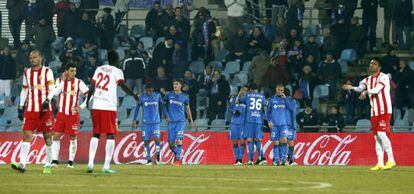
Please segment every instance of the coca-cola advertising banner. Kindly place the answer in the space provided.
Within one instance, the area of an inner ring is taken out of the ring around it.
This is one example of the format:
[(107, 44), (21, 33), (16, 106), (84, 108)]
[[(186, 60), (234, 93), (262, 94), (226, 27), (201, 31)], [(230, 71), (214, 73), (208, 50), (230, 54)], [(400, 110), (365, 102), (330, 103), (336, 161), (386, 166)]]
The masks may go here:
[[(374, 148), (374, 139), (371, 133), (352, 133), (330, 134), (308, 133), (299, 133), (296, 142), (294, 156), (297, 163), (303, 165), (372, 165), (376, 163), (376, 156)], [(183, 164), (189, 164), (193, 165), (202, 164), (232, 164), (234, 161), (232, 146), (232, 142), (228, 139), (228, 132), (192, 132), (185, 134), (183, 155), (182, 160)], [(141, 140), (141, 132), (119, 132), (116, 138), (116, 146), (114, 154), (114, 162), (117, 164), (138, 164), (146, 162), (144, 150), (144, 144)], [(399, 165), (414, 165), (414, 134), (406, 133), (394, 133), (390, 135), (393, 146), (394, 156)], [(15, 161), (19, 161), (19, 157), (21, 138), (21, 133), (15, 132), (2, 132), (0, 135), (0, 164), (7, 164)], [(45, 149), (44, 142), (41, 134), (36, 134), (31, 143), (31, 150), (29, 153), (29, 163), (43, 163), (45, 158)], [(88, 157), (89, 141), (92, 135), (90, 132), (81, 132), (78, 136), (78, 151), (75, 159), (77, 163), (87, 163)], [(162, 132), (161, 136), (163, 143), (161, 149), (162, 163), (167, 164), (172, 162), (174, 156), (167, 143), (167, 134)], [(265, 134), (263, 142), (263, 149), (270, 164), (273, 157), (272, 150), (272, 142), (269, 141), (269, 134)], [(61, 144), (60, 161), (66, 161), (68, 157), (68, 138), (64, 137)], [(96, 157), (96, 162), (102, 162), (104, 159), (105, 138), (101, 138)], [(153, 141), (151, 143), (151, 155), (154, 156), (155, 152), (155, 145)], [(246, 160), (247, 154), (245, 154), (244, 162)]]

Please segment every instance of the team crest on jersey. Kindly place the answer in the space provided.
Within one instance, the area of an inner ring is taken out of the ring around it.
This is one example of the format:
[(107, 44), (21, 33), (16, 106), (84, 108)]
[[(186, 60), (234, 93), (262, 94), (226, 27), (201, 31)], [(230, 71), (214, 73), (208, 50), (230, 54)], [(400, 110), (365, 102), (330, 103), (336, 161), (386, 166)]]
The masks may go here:
[(51, 120), (47, 120), (45, 124), (46, 124), (47, 128), (48, 127), (52, 126), (52, 124)]
[(72, 130), (73, 130), (77, 131), (79, 128), (80, 127), (76, 124), (72, 125)]

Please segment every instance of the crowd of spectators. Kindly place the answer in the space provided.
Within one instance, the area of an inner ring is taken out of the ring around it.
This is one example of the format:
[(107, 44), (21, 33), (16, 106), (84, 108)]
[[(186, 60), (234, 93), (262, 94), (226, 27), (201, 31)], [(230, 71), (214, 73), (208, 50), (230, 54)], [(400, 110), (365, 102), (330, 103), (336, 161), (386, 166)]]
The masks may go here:
[[(104, 63), (105, 52), (111, 49), (117, 49), (123, 60), (121, 64), (128, 87), (137, 91), (142, 91), (144, 83), (152, 82), (156, 91), (163, 93), (172, 89), (171, 80), (177, 78), (185, 80), (183, 90), (189, 94), (193, 118), (207, 117), (210, 122), (215, 119), (226, 119), (225, 112), (229, 97), (237, 93), (237, 85), (231, 84), (234, 75), (223, 71), (227, 62), (234, 61), (240, 64), (239, 72), (244, 69), (249, 81), (261, 87), (267, 97), (273, 95), (276, 84), (281, 83), (287, 85), (291, 93), (300, 103), (303, 112), (299, 113), (297, 120), (300, 126), (327, 124), (338, 127), (328, 129), (328, 131), (341, 131), (345, 124), (355, 124), (356, 120), (369, 117), (368, 102), (358, 100), (356, 93), (341, 91), (338, 86), (347, 82), (357, 84), (367, 74), (366, 69), (361, 70), (360, 75), (354, 78), (345, 76), (339, 60), (341, 53), (345, 48), (355, 50), (361, 60), (366, 52), (377, 51), (376, 30), (378, 20), (377, 11), (379, 6), (390, 11), (385, 14), (384, 44), (379, 46), (388, 49), (388, 54), (382, 58), (383, 71), (391, 76), (395, 86), (394, 105), (401, 110), (412, 108), (414, 89), (413, 71), (409, 67), (407, 61), (398, 59), (397, 51), (411, 49), (411, 22), (412, 0), (362, 0), (360, 5), (363, 9), (362, 26), (354, 15), (357, 4), (357, 0), (317, 0), (313, 8), (319, 10), (319, 25), (303, 26), (304, 0), (284, 0), (266, 1), (267, 10), (265, 15), (259, 20), (247, 18), (248, 12), (260, 16), (260, 12), (256, 11), (244, 0), (225, 0), (228, 16), (227, 21), (214, 18), (209, 9), (199, 7), (194, 18), (190, 18), (190, 9), (186, 3), (176, 7), (167, 4), (164, 8), (156, 1), (145, 17), (145, 28), (142, 34), (131, 36), (122, 32), (122, 18), (127, 11), (126, 5), (116, 4), (115, 9), (107, 8), (97, 12), (100, 3), (96, 0), (62, 0), (56, 3), (52, 0), (7, 0), (7, 9), (9, 9), (9, 24), (13, 39), (13, 49), (17, 50), (16, 58), (12, 58), (8, 47), (3, 49), (0, 58), (0, 91), (12, 80), (19, 79), (24, 69), (28, 67), (28, 56), (31, 49), (36, 48), (44, 52), (45, 64), (50, 66), (56, 75), (60, 75), (66, 63), (73, 62), (79, 65), (77, 77), (89, 83), (96, 67)], [(317, 85), (326, 85), (329, 89), (329, 95), (325, 100), (338, 103), (326, 115), (318, 113), (318, 107), (313, 106), (314, 90)], [(197, 61), (202, 62), (204, 68), (199, 72), (191, 72), (191, 64)], [(20, 41), (20, 27), (24, 21), (27, 27), (26, 40)], [(201, 100), (206, 99), (206, 112), (197, 108)], [(57, 32), (54, 32), (52, 17), (57, 14)], [(341, 108), (345, 109), (345, 118), (339, 113)], [(3, 93), (9, 100), (10, 90)], [(403, 38), (404, 32), (407, 38)]]

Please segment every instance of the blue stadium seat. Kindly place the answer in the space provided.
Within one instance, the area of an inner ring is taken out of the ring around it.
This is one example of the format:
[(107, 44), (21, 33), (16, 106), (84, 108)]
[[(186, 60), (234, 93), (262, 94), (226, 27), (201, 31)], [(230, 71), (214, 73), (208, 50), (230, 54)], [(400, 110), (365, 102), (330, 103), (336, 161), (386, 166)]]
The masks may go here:
[(128, 110), (135, 108), (136, 104), (136, 102), (134, 98), (135, 97), (129, 96), (125, 96), (123, 99), (123, 101), (121, 107), (123, 107), (127, 109)]
[(131, 131), (133, 129), (132, 126), (132, 119), (123, 119), (123, 121), (122, 119), (118, 128), (121, 131)]
[(194, 122), (195, 127), (196, 125), (197, 130), (203, 130), (207, 129), (208, 123), (208, 119), (196, 119)]
[(189, 70), (195, 74), (201, 74), (203, 72), (204, 68), (204, 63), (201, 61), (194, 61), (190, 63)]
[(314, 89), (313, 93), (313, 97), (316, 98), (320, 98), (329, 97), (329, 87), (326, 85), (317, 85)]
[(216, 56), (214, 60), (217, 61), (225, 61), (226, 56), (229, 54), (229, 51), (228, 51), (224, 49), (223, 49), (219, 51)]
[(125, 58), (125, 50), (123, 48), (119, 48), (117, 49), (116, 50), (117, 54), (118, 53), (120, 61), (124, 60)]
[(130, 32), (130, 36), (136, 38), (142, 37), (145, 33), (144, 27), (140, 25), (133, 25)]
[(354, 49), (345, 49), (341, 52), (340, 59), (340, 60), (348, 62), (352, 62), (356, 61), (356, 50)]
[(120, 24), (119, 26), (119, 30), (117, 34), (115, 35), (118, 37), (124, 37), (128, 36), (128, 29), (127, 25), (124, 24)]
[(223, 68), (222, 62), (220, 61), (213, 61), (208, 64), (214, 68), (214, 69), (218, 69), (222, 70)]
[(240, 63), (236, 61), (230, 61), (226, 63), (225, 70), (224, 68), (223, 74), (232, 75), (233, 75), (239, 72), (240, 70)]
[(119, 107), (117, 111), (117, 117), (119, 121), (127, 118), (127, 111), (125, 107)]
[(397, 120), (394, 122), (393, 129), (394, 132), (408, 132), (410, 128), (409, 127), (408, 128), (409, 124), (408, 120), (407, 120), (399, 119), (401, 120)]
[(143, 44), (144, 45), (144, 49), (147, 50), (153, 47), (154, 46), (154, 42), (152, 38), (150, 37), (143, 37), (139, 39)]
[(370, 131), (371, 124), (370, 120), (366, 119), (361, 119), (357, 121), (356, 126), (356, 130), (353, 131), (357, 132), (366, 132)]
[(220, 131), (226, 130), (225, 129), (226, 125), (226, 121), (223, 119), (216, 119), (212, 121), (211, 126), (211, 130)]
[(165, 37), (159, 37), (156, 41), (156, 42), (155, 46), (159, 44), (160, 43), (164, 42), (165, 41)]
[(414, 61), (410, 61), (409, 63), (409, 67), (413, 70), (414, 70)]
[(103, 62), (107, 60), (108, 52), (106, 49), (98, 49), (98, 60), (99, 62)]
[(304, 38), (306, 38), (311, 35), (319, 36), (320, 34), (320, 29), (318, 25), (314, 24), (309, 24), (306, 28), (305, 27)]
[(341, 68), (341, 72), (344, 76), (345, 75), (348, 73), (348, 64), (347, 62), (342, 60), (338, 60), (338, 62)]
[(2, 116), (2, 118), (3, 120), (8, 121), (15, 120), (18, 116), (18, 114), (17, 107), (7, 107), (4, 112)]
[(242, 72), (246, 72), (244, 73), (248, 74), (249, 68), (251, 64), (251, 61), (248, 61), (244, 63), (242, 69), (241, 73)]
[(245, 73), (239, 73), (235, 75), (232, 81), (232, 84), (238, 86), (242, 86), (247, 84), (248, 82), (248, 75)]

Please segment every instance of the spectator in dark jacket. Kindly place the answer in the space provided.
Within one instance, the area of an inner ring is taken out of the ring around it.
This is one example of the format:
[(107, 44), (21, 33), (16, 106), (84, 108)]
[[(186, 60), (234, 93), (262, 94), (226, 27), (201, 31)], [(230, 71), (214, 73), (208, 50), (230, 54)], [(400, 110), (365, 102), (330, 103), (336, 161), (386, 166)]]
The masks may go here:
[(325, 117), (324, 122), (327, 123), (328, 126), (333, 126), (327, 128), (327, 131), (331, 133), (338, 133), (342, 132), (342, 131), (345, 126), (344, 118), (343, 117), (339, 112), (339, 110), (337, 106), (332, 106), (329, 114)]
[(99, 0), (81, 0), (81, 2), (80, 9), (85, 10), (89, 10), (87, 11), (86, 11), (92, 20), (95, 21), (95, 17), (97, 14), (99, 7)]
[(307, 55), (305, 59), (302, 63), (301, 69), (302, 68), (305, 66), (309, 66), (311, 67), (311, 71), (315, 73), (316, 72), (318, 72), (319, 65), (315, 57), (311, 54)]
[(162, 66), (161, 66), (157, 68), (157, 75), (155, 79), (153, 81), (154, 90), (163, 94), (163, 95), (167, 93), (166, 92), (171, 90), (172, 86), (171, 81), (167, 76), (165, 70), (166, 69)]
[[(172, 63), (172, 57), (174, 50), (174, 43), (172, 37), (166, 37), (165, 41), (157, 45), (154, 50), (153, 55), (153, 66), (152, 68), (156, 69), (160, 66), (166, 67), (164, 68), (170, 68)], [(168, 73), (171, 70), (169, 69)]]
[(21, 47), (18, 51), (15, 58), (17, 67), (17, 77), (18, 77), (22, 76), (25, 69), (31, 67), (29, 59), (30, 53), (32, 50), (31, 46), (30, 45), (30, 41), (26, 40), (24, 40)]
[(105, 49), (110, 50), (113, 48), (113, 41), (115, 34), (114, 19), (112, 15), (111, 14), (111, 8), (105, 8), (104, 10), (104, 14), (100, 20), (98, 20), (100, 33), (101, 47), (101, 48)]
[(0, 58), (0, 94), (1, 98), (4, 94), (5, 105), (11, 105), (10, 93), (11, 91), (11, 85), (13, 80), (16, 79), (16, 75), (17, 69), (16, 64), (14, 59), (11, 55), (9, 47), (6, 47), (2, 50)]
[(90, 83), (94, 73), (97, 67), (99, 66), (97, 61), (97, 57), (95, 53), (90, 53), (87, 60), (86, 59), (84, 65), (83, 63), (82, 71), (80, 71), (80, 78), (87, 84), (89, 84)]
[(57, 22), (58, 36), (60, 37), (64, 37), (64, 33), (62, 23), (63, 18), (66, 13), (69, 12), (70, 8), (70, 6), (72, 3), (68, 0), (62, 0), (55, 4), (55, 5), (54, 9), (53, 9), (57, 16)]
[[(302, 68), (302, 72), (299, 78), (298, 86), (300, 91), (302, 95), (302, 99), (300, 99), (300, 103), (303, 108), (305, 102), (311, 100), (313, 95), (313, 91), (317, 83), (317, 78), (311, 67), (312, 66), (306, 65)], [(308, 55), (311, 56), (313, 55)]]
[(51, 52), (51, 43), (54, 42), (56, 37), (52, 27), (50, 23), (47, 23), (47, 19), (41, 18), (38, 23), (35, 27), (34, 32), (34, 41), (36, 48), (40, 50), (43, 54), (44, 55), (47, 62), (51, 60), (52, 59)]
[(198, 19), (193, 22), (194, 28), (191, 35), (193, 41), (192, 50), (192, 54), (191, 58), (192, 60), (196, 60), (200, 57), (205, 63), (209, 63), (213, 58), (213, 52), (211, 43), (213, 38), (212, 33), (213, 35), (216, 31), (216, 26), (215, 26), (213, 21), (210, 20), (208, 12), (200, 12), (199, 10), (199, 14), (195, 17)]
[(330, 53), (334, 55), (334, 56), (338, 56), (339, 52), (340, 52), (338, 43), (335, 37), (332, 36), (330, 30), (326, 28), (326, 29), (323, 30), (323, 43), (321, 46), (321, 56), (325, 56), (328, 53)]
[(243, 63), (247, 58), (247, 46), (248, 44), (247, 39), (245, 35), (244, 30), (240, 29), (232, 37), (231, 35), (229, 39), (227, 42), (227, 49), (229, 50), (229, 54), (227, 55), (227, 59), (230, 61), (239, 60)]
[(39, 18), (43, 18), (47, 20), (45, 21), (50, 24), (53, 24), (53, 20), (54, 12), (53, 10), (55, 6), (55, 4), (54, 0), (36, 0), (38, 14), (36, 14)]
[(162, 28), (163, 32), (163, 34), (165, 34), (167, 33), (169, 29), (168, 29), (173, 23), (174, 25), (175, 19), (175, 15), (174, 10), (171, 4), (168, 4), (165, 8), (164, 12), (163, 13), (160, 17), (159, 20), (160, 20), (160, 24)]
[(184, 42), (180, 40), (176, 42), (174, 46), (174, 51), (172, 56), (172, 60), (170, 77), (175, 78), (183, 78), (185, 71), (186, 70), (188, 66), (187, 57), (187, 52), (184, 46)]
[(248, 53), (249, 59), (250, 59), (259, 54), (263, 50), (268, 50), (270, 45), (269, 44), (266, 39), (260, 27), (257, 26), (253, 28), (252, 32), (248, 38)]
[(306, 102), (308, 103), (305, 103), (305, 110), (301, 112), (296, 116), (296, 120), (299, 126), (301, 131), (306, 132), (319, 132), (319, 127), (320, 123), (319, 118), (320, 117), (318, 113), (312, 109), (310, 102)]
[[(397, 36), (398, 44), (400, 50), (410, 50), (412, 45), (412, 34), (411, 36), (412, 28), (412, 16), (411, 12), (413, 11), (413, 5), (412, 0), (396, 0), (395, 10), (397, 10), (394, 16), (396, 27)], [(406, 40), (404, 41), (403, 33), (405, 34)]]
[(137, 52), (137, 50), (136, 46), (132, 46), (129, 51), (124, 61), (123, 65), (123, 69), (126, 82), (127, 86), (133, 92), (135, 88), (137, 92), (142, 92), (143, 90), (142, 86), (143, 82), (144, 77), (145, 79), (146, 61), (147, 61), (145, 56), (140, 53)]
[[(319, 61), (320, 57), (320, 47), (316, 41), (316, 37), (315, 35), (311, 35), (308, 37), (308, 41), (304, 44), (303, 49), (303, 54), (305, 58), (310, 55), (314, 55), (313, 56), (315, 59), (315, 61)], [(318, 69), (314, 69), (314, 67), (312, 67), (315, 72)]]
[(334, 56), (331, 54), (327, 54), (326, 56), (326, 60), (322, 62), (318, 75), (320, 76), (319, 78), (321, 82), (329, 85), (329, 95), (332, 100), (336, 99), (336, 95), (338, 79), (341, 77), (341, 68), (339, 64), (335, 60)]
[(359, 18), (357, 17), (353, 17), (351, 20), (351, 25), (349, 28), (349, 35), (347, 43), (347, 48), (355, 49), (356, 50), (359, 57), (361, 57), (364, 55), (366, 48), (366, 35), (365, 30), (363, 26), (359, 24)]
[(219, 119), (224, 119), (227, 105), (226, 104), (228, 100), (230, 93), (230, 86), (228, 82), (222, 77), (221, 72), (220, 70), (215, 70), (214, 73), (213, 77), (209, 84), (208, 84), (206, 89), (209, 90), (209, 104), (207, 116), (210, 122), (215, 119), (217, 115)]
[(22, 22), (26, 19), (26, 13), (28, 2), (24, 0), (7, 0), (6, 7), (7, 8), (9, 12), (8, 19), (10, 31), (12, 35), (14, 48), (20, 48), (21, 43), (20, 40), (20, 34), (21, 26)]
[(183, 88), (183, 92), (187, 93), (189, 96), (190, 103), (190, 107), (192, 115), (193, 120), (196, 119), (197, 115), (197, 94), (199, 89), (198, 88), (197, 80), (193, 78), (193, 74), (190, 70), (186, 70), (184, 75)]
[(369, 45), (370, 50), (375, 51), (377, 50), (376, 45), (376, 32), (378, 17), (377, 13), (378, 7), (378, 0), (362, 0), (361, 2), (361, 6), (363, 10), (362, 18), (363, 22), (363, 25), (366, 31), (366, 35), (368, 33)]
[(212, 66), (210, 65), (206, 65), (204, 68), (204, 69), (203, 73), (200, 74), (197, 79), (198, 85), (200, 89), (205, 89), (212, 79), (213, 78), (214, 70)]
[[(175, 19), (174, 24), (176, 27), (178, 32), (183, 35), (184, 40), (188, 40), (190, 35), (190, 30), (191, 28), (189, 20), (183, 16), (182, 12), (182, 8), (180, 7), (176, 7), (175, 10)], [(194, 117), (193, 118), (194, 120)]]
[(414, 95), (414, 73), (412, 69), (407, 65), (407, 61), (403, 60), (401, 60), (399, 65), (399, 69), (397, 73), (398, 80), (396, 80), (397, 84), (396, 95), (397, 99), (396, 100), (396, 107), (400, 109), (403, 109), (404, 107), (408, 108), (412, 108), (414, 107), (414, 103), (413, 99)]
[(399, 57), (397, 57), (397, 50), (395, 47), (391, 46), (388, 49), (387, 55), (382, 58), (381, 61), (382, 66), (381, 67), (381, 72), (386, 73), (384, 74), (390, 73), (394, 77), (399, 65), (399, 61), (400, 61)]
[(332, 36), (335, 38), (338, 44), (338, 49), (341, 51), (345, 48), (347, 44), (348, 34), (348, 26), (345, 22), (345, 18), (338, 18), (337, 22), (333, 25), (330, 27)]
[(298, 5), (293, 4), (293, 1), (288, 1), (288, 8), (286, 12), (286, 27), (288, 30), (295, 29), (299, 31), (301, 30), (302, 20), (302, 19)]
[[(346, 115), (346, 123), (349, 124), (355, 124), (354, 121), (355, 110), (357, 95), (355, 91), (351, 90), (343, 90), (343, 97), (345, 109)], [(353, 85), (352, 80), (348, 80), (347, 79), (346, 84)]]
[(155, 39), (156, 39), (160, 36), (162, 36), (162, 30), (160, 22), (160, 16), (161, 16), (163, 12), (159, 1), (155, 1), (154, 3), (154, 7), (147, 13), (145, 20), (146, 29), (146, 33)]
[(70, 9), (64, 14), (61, 25), (61, 31), (63, 32), (63, 36), (65, 39), (69, 37), (75, 38), (76, 36), (76, 32), (79, 27), (77, 27), (80, 21), (80, 16), (75, 6), (75, 4), (71, 3), (70, 5)]
[(88, 41), (92, 43), (97, 44), (97, 38), (96, 33), (97, 35), (97, 30), (95, 26), (90, 19), (90, 18), (87, 12), (85, 12), (81, 14), (81, 19), (77, 25), (77, 30), (76, 37), (82, 39), (83, 43), (84, 42)]
[(275, 37), (275, 29), (271, 22), (269, 17), (264, 17), (263, 20), (263, 31), (267, 41), (273, 42), (273, 41)]
[[(391, 45), (391, 44), (396, 42), (396, 36), (395, 23), (394, 19), (395, 11), (396, 0), (379, 0), (379, 5), (384, 8), (384, 40), (383, 47), (385, 47)], [(401, 10), (397, 10), (397, 11), (399, 15)], [(390, 33), (392, 38), (390, 42)]]

